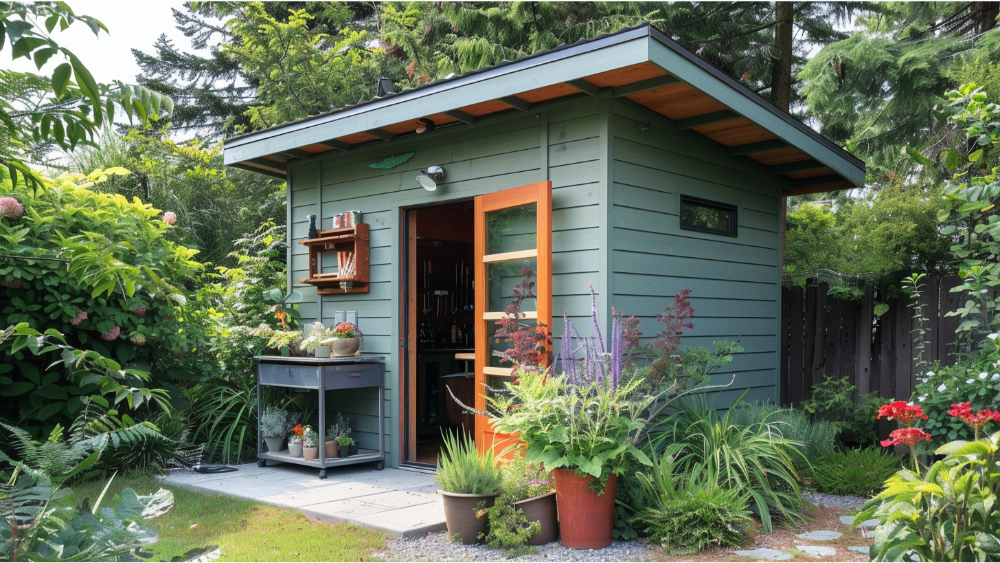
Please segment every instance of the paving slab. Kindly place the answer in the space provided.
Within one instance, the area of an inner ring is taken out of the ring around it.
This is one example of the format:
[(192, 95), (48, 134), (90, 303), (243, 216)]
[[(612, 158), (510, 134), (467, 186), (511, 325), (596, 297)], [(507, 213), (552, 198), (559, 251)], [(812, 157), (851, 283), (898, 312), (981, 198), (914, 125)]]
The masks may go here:
[(434, 475), (391, 469), (380, 471), (357, 467), (327, 468), (327, 479), (318, 479), (316, 469), (285, 464), (261, 468), (254, 464), (236, 466), (239, 471), (221, 474), (207, 475), (190, 472), (174, 472), (164, 478), (165, 484), (230, 495), (297, 510), (314, 519), (338, 523), (344, 522), (383, 531), (395, 536), (412, 536), (445, 529), (443, 505)]
[(869, 555), (870, 551), (869, 546), (849, 546), (847, 549), (850, 551), (866, 555)]
[(817, 558), (835, 556), (836, 552), (835, 548), (831, 546), (824, 546), (802, 545), (797, 544), (796, 548), (809, 556)]
[(804, 540), (815, 541), (831, 541), (840, 538), (843, 534), (839, 532), (824, 530), (817, 530), (801, 534), (797, 534), (796, 537)]
[(793, 558), (792, 554), (779, 550), (767, 548), (757, 548), (759, 549), (736, 551), (733, 553), (738, 556), (773, 561), (785, 561)]
[[(873, 528), (877, 527), (880, 521), (879, 519), (870, 519), (862, 522), (860, 527), (869, 528)], [(854, 518), (853, 516), (840, 516), (840, 521), (847, 525), (853, 526)]]

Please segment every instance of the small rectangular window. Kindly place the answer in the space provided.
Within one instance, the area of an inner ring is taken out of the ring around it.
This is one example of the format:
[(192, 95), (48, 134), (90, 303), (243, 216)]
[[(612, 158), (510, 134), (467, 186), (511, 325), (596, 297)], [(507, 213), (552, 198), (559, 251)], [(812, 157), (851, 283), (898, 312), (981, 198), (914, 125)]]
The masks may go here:
[(680, 225), (681, 229), (736, 237), (737, 233), (737, 206), (706, 200), (685, 195), (681, 195), (680, 216)]

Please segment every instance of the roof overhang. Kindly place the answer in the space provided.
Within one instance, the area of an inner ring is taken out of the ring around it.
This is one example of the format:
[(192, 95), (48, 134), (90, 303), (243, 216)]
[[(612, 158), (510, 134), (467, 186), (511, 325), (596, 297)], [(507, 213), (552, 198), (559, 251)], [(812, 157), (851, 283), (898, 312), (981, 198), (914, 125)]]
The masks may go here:
[(767, 166), (768, 173), (790, 179), (789, 194), (831, 191), (865, 185), (865, 164), (648, 25), (584, 41), (380, 98), (323, 115), (311, 117), (227, 140), (224, 146), (225, 164), (284, 178), (288, 163), (333, 151), (348, 151), (363, 145), (391, 142), (401, 137), (415, 135), (421, 119), (429, 119), (437, 126), (467, 127), (496, 114), (527, 112), (536, 104), (576, 95), (605, 96), (628, 99), (662, 115), (661, 126), (678, 130), (691, 129), (723, 145), (730, 156), (745, 156)]

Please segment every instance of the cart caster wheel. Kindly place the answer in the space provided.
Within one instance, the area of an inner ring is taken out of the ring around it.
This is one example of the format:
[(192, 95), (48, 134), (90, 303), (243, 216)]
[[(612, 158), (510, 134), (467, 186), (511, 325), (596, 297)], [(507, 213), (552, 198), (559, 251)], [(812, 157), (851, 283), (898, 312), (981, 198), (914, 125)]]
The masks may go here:
[(266, 460), (258, 460), (257, 462), (257, 466), (260, 467), (265, 467), (266, 465)]
[(321, 469), (319, 473), (319, 478), (322, 479), (326, 479), (327, 477), (327, 473), (325, 469)]
[(379, 471), (384, 470), (385, 466), (385, 465), (384, 461), (380, 461), (375, 464), (375, 469)]

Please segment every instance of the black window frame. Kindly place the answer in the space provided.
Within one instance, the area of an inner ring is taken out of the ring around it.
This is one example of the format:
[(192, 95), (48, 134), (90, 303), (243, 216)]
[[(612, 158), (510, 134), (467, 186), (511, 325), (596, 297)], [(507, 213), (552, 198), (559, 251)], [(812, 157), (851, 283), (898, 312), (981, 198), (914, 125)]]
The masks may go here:
[[(730, 204), (685, 195), (681, 193), (678, 220), (681, 229), (691, 231), (730, 237), (738, 237), (738, 206)], [(729, 213), (728, 229), (724, 231), (720, 230), (683, 224), (684, 208), (688, 204), (722, 210)]]

